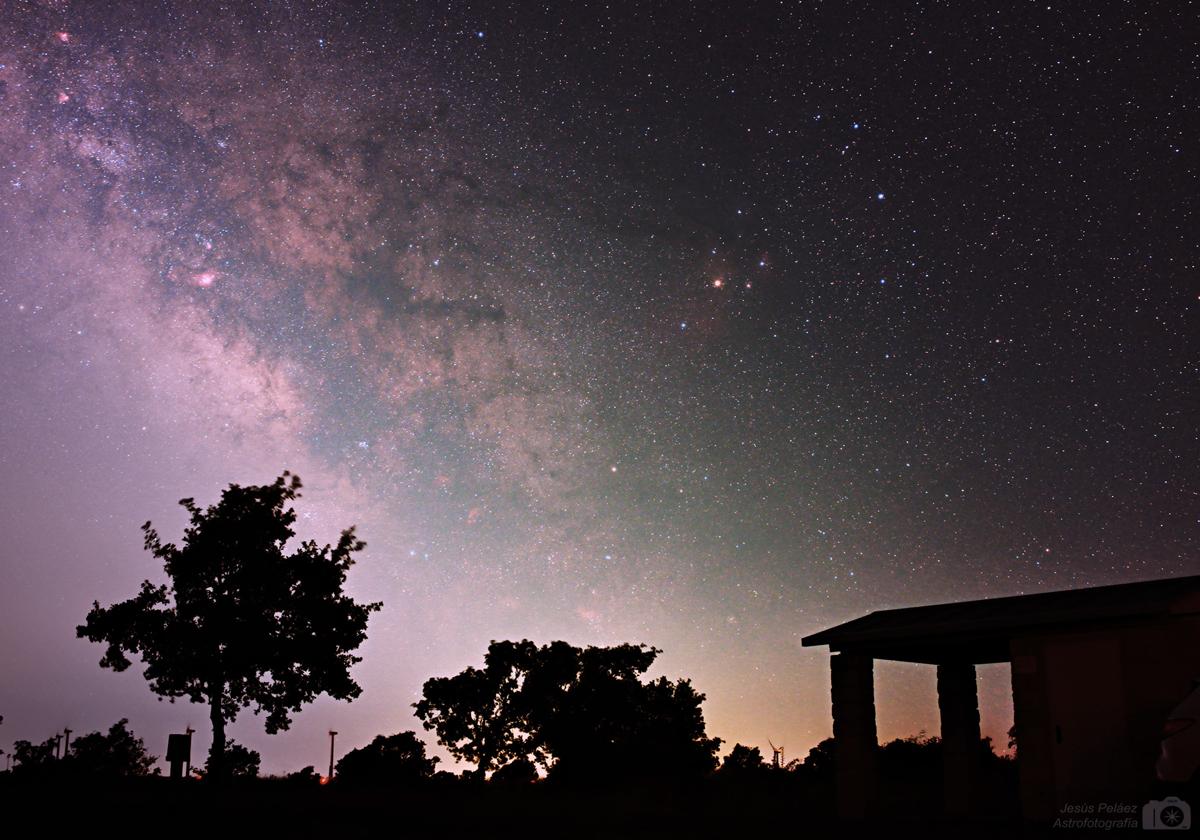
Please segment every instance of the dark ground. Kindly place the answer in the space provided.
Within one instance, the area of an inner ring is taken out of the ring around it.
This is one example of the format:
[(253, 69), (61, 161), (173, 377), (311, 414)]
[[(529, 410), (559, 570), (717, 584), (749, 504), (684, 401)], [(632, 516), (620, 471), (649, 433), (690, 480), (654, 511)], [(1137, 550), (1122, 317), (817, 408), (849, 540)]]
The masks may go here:
[(881, 791), (881, 818), (853, 826), (834, 819), (832, 789), (826, 784), (723, 783), (712, 781), (689, 787), (652, 785), (608, 791), (567, 789), (546, 784), (514, 787), (425, 784), (417, 788), (351, 790), (271, 779), (234, 783), (220, 790), (199, 782), (149, 778), (117, 784), (27, 784), (0, 777), (0, 795), (10, 822), (21, 814), (54, 833), (95, 833), (97, 829), (117, 830), (121, 836), (308, 837), (385, 836), (395, 838), (676, 838), (829, 837), (990, 837), (1041, 836), (1047, 832), (1021, 823), (1012, 810), (1012, 791), (993, 790), (992, 815), (968, 821), (954, 821), (929, 816), (940, 812), (937, 791), (892, 784)]

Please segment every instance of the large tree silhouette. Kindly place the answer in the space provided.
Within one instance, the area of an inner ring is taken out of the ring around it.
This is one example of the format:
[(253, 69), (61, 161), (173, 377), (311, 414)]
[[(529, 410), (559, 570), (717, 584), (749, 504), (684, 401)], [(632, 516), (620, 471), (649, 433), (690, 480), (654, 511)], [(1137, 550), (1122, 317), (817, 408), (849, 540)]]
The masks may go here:
[(542, 751), (554, 759), (549, 766), (549, 778), (584, 783), (613, 783), (654, 778), (681, 780), (698, 778), (712, 771), (717, 765), (715, 754), (722, 740), (707, 737), (701, 705), (705, 697), (686, 679), (671, 681), (664, 677), (643, 684), (640, 679), (660, 650), (637, 645), (621, 645), (609, 648), (590, 647), (578, 652), (575, 674), (558, 689), (533, 697), (536, 739)]
[(185, 697), (209, 707), (213, 733), (209, 770), (219, 779), (226, 748), (225, 726), (245, 707), (265, 714), (265, 729), (272, 733), (288, 728), (293, 713), (322, 692), (339, 699), (353, 699), (362, 691), (349, 675), (350, 666), (360, 660), (351, 654), (363, 642), (369, 614), (381, 607), (380, 603), (358, 604), (341, 591), (354, 554), (366, 546), (349, 527), (334, 546), (305, 541), (292, 553), (284, 553), (297, 515), (288, 504), (300, 496), (300, 478), (285, 472), (269, 486), (228, 486), (217, 504), (201, 510), (190, 497), (179, 502), (191, 515), (180, 546), (163, 542), (149, 521), (143, 527), (146, 549), (162, 560), (171, 584), (157, 586), (146, 580), (135, 597), (103, 609), (96, 601), (76, 635), (109, 645), (99, 664), (121, 672), (131, 665), (130, 655), (140, 656), (151, 691), (169, 698)]
[(414, 705), (416, 714), (427, 730), (436, 730), (439, 741), (456, 759), (476, 764), (478, 777), (481, 782), (488, 772), (513, 759), (521, 758), (534, 749), (527, 731), (526, 712), (520, 690), (528, 673), (535, 665), (539, 649), (531, 642), (493, 641), (488, 649), (482, 670), (471, 666), (453, 677), (431, 678), (423, 685), (423, 698)]
[(541, 648), (528, 641), (490, 643), (483, 670), (471, 667), (453, 676), (426, 681), (422, 699), (415, 704), (416, 716), (456, 758), (476, 763), (479, 777), (505, 763), (530, 759), (548, 769), (550, 778), (583, 782), (663, 776), (678, 778), (697, 777), (713, 770), (720, 739), (707, 738), (701, 706), (705, 696), (695, 691), (688, 680), (669, 681), (665, 677), (644, 684), (640, 679), (661, 651), (642, 645), (577, 648), (559, 640)]
[(350, 751), (339, 760), (336, 767), (336, 778), (339, 784), (356, 785), (379, 785), (412, 784), (432, 776), (439, 758), (426, 756), (425, 746), (411, 730), (387, 736), (378, 735), (368, 745)]

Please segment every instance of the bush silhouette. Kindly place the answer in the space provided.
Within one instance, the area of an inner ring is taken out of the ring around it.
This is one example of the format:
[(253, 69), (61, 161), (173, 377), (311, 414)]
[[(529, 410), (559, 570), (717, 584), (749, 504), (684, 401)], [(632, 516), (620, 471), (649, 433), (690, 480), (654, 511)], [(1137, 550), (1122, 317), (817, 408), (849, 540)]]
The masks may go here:
[(426, 757), (424, 743), (418, 739), (414, 732), (407, 731), (388, 736), (378, 735), (366, 746), (350, 751), (337, 762), (335, 776), (339, 784), (356, 785), (380, 785), (409, 784), (430, 778), (439, 759)]
[(71, 771), (80, 775), (119, 777), (143, 776), (155, 773), (154, 763), (158, 759), (146, 751), (142, 739), (136, 737), (127, 728), (128, 719), (122, 719), (111, 726), (107, 734), (96, 732), (78, 737), (71, 742), (66, 759), (71, 763)]
[(22, 740), (14, 744), (13, 756), (17, 764), (13, 771), (16, 776), (26, 778), (73, 778), (77, 777), (117, 779), (153, 775), (158, 772), (154, 767), (157, 758), (147, 752), (142, 741), (127, 728), (128, 720), (122, 719), (110, 727), (107, 733), (96, 732), (78, 736), (68, 744), (60, 745), (64, 753), (59, 757), (60, 743), (58, 735), (38, 744)]
[(758, 747), (748, 747), (739, 743), (734, 745), (730, 752), (723, 760), (718, 772), (721, 776), (729, 778), (755, 778), (770, 770), (770, 766), (764, 760)]
[(502, 785), (518, 786), (532, 784), (538, 780), (537, 766), (527, 758), (518, 758), (504, 765), (494, 772), (489, 781), (493, 784)]
[[(221, 759), (221, 771), (226, 778), (239, 780), (252, 779), (259, 777), (261, 761), (260, 754), (230, 739), (227, 744)], [(200, 775), (207, 777), (213, 775), (213, 758), (211, 754)]]

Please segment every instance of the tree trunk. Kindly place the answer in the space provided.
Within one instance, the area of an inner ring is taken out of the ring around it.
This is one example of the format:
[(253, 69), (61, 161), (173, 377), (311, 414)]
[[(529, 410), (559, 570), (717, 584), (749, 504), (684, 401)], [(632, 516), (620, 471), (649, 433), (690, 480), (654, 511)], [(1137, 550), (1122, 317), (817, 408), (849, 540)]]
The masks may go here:
[(220, 782), (224, 780), (225, 774), (225, 760), (226, 744), (225, 725), (221, 705), (221, 693), (216, 693), (210, 703), (210, 719), (212, 727), (212, 743), (210, 751), (208, 766), (208, 775), (212, 781)]

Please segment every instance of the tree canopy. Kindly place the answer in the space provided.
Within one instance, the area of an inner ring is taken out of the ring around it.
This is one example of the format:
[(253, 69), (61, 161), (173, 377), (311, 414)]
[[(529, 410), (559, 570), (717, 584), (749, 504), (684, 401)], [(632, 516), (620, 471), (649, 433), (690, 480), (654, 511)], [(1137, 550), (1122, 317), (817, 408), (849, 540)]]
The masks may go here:
[(411, 730), (388, 736), (378, 735), (366, 746), (350, 751), (337, 762), (335, 777), (339, 783), (362, 785), (377, 785), (410, 783), (431, 777), (439, 758), (426, 756), (424, 743)]
[[(253, 779), (259, 776), (261, 764), (261, 757), (258, 752), (232, 740), (229, 740), (220, 759), (219, 771), (228, 779), (240, 780)], [(214, 761), (211, 753), (200, 774), (203, 778), (214, 773)]]
[(424, 683), (422, 700), (415, 704), (416, 714), (427, 730), (436, 730), (439, 740), (455, 758), (474, 764), (481, 776), (512, 759), (523, 757), (535, 748), (524, 729), (527, 714), (521, 703), (526, 699), (518, 694), (526, 676), (534, 666), (538, 650), (532, 642), (491, 642), (482, 669), (469, 667), (453, 677), (431, 678)]
[(214, 734), (209, 766), (218, 777), (225, 746), (225, 725), (246, 707), (265, 714), (265, 730), (273, 733), (288, 727), (293, 713), (322, 693), (347, 701), (362, 693), (348, 671), (360, 658), (351, 654), (364, 641), (369, 614), (381, 607), (380, 603), (358, 604), (342, 592), (347, 572), (365, 543), (356, 537), (354, 526), (345, 529), (334, 547), (304, 540), (291, 554), (285, 551), (297, 515), (289, 503), (300, 497), (300, 478), (285, 472), (271, 484), (258, 486), (229, 485), (216, 505), (203, 509), (189, 498), (180, 501), (191, 517), (180, 546), (163, 542), (149, 521), (143, 525), (145, 548), (162, 561), (170, 584), (157, 586), (146, 580), (133, 598), (103, 608), (96, 601), (76, 635), (108, 646), (99, 664), (121, 672), (131, 665), (130, 655), (140, 657), (150, 689), (162, 697), (183, 698), (208, 705)]
[(759, 747), (750, 747), (737, 743), (723, 760), (719, 771), (723, 776), (740, 777), (756, 777), (772, 768), (765, 762)]
[(560, 641), (539, 647), (526, 640), (519, 642), (491, 642), (483, 669), (469, 668), (455, 676), (427, 680), (415, 713), (455, 757), (474, 763), (480, 775), (511, 762), (529, 758), (548, 770), (551, 779), (587, 780), (653, 776), (694, 777), (713, 770), (719, 739), (706, 737), (701, 704), (704, 698), (686, 679), (671, 681), (664, 677), (645, 683), (640, 679), (661, 651), (634, 644), (580, 649)]
[(127, 728), (128, 720), (123, 718), (111, 726), (106, 734), (95, 732), (78, 737), (69, 744), (67, 756), (77, 773), (95, 776), (115, 776), (122, 777), (152, 775), (157, 758), (147, 752), (142, 739), (137, 737)]
[(151, 775), (157, 772), (154, 767), (157, 758), (147, 752), (142, 739), (136, 737), (127, 727), (128, 719), (121, 719), (110, 727), (107, 733), (97, 732), (78, 736), (66, 744), (60, 743), (60, 736), (54, 736), (39, 744), (20, 739), (15, 743), (13, 754), (17, 764), (15, 771), (20, 776), (37, 776), (107, 778), (137, 777)]
[(17, 775), (27, 776), (44, 774), (57, 766), (59, 744), (58, 736), (53, 736), (43, 742), (38, 743), (23, 739), (14, 741), (12, 752), (13, 759), (15, 763), (13, 770)]

